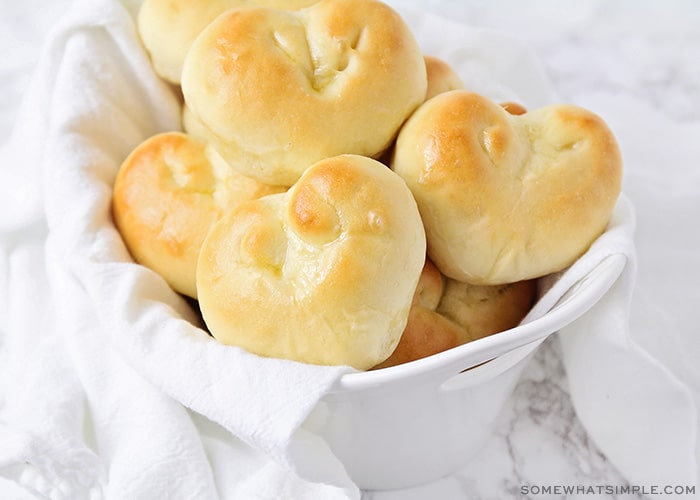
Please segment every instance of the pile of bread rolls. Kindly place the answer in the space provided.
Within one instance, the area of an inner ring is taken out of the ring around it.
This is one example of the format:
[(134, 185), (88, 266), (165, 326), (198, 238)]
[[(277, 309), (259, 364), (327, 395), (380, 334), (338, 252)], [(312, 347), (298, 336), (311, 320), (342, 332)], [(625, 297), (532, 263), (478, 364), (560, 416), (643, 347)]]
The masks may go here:
[(174, 290), (197, 301), (205, 324), (214, 339), (259, 355), (322, 365), (349, 365), (361, 371), (409, 362), (516, 326), (534, 304), (538, 278), (570, 266), (605, 229), (621, 189), (622, 162), (614, 136), (599, 116), (574, 105), (554, 105), (528, 111), (515, 103), (498, 103), (465, 89), (457, 73), (445, 62), (422, 52), (408, 26), (394, 10), (377, 0), (145, 0), (138, 15), (138, 31), (157, 74), (182, 90), (183, 129), (150, 136), (125, 159), (115, 181), (112, 207), (115, 224), (134, 260), (160, 274)]

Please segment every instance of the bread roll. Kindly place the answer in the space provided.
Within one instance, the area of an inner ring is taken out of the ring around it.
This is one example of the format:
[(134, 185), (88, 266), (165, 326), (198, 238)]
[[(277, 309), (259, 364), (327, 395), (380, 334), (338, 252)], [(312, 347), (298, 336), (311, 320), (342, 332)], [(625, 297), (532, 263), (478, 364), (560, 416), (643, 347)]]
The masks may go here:
[(392, 167), (407, 183), (415, 197), (422, 215), (428, 240), (428, 254), (443, 274), (453, 279), (474, 284), (493, 285), (527, 280), (564, 269), (575, 261), (605, 229), (621, 189), (622, 161), (615, 137), (602, 119), (590, 111), (571, 105), (552, 105), (517, 115), (510, 114), (502, 107), (483, 96), (463, 90), (454, 90), (434, 97), (419, 108), (402, 129), (396, 143)]
[(425, 255), (425, 236), (415, 202), (402, 180), (390, 170), (372, 159), (354, 155), (343, 155), (323, 160), (310, 167), (287, 193), (268, 196), (243, 204), (217, 222), (204, 242), (197, 271), (197, 284), (202, 315), (213, 336), (222, 343), (237, 346), (259, 355), (322, 365), (346, 365), (365, 370), (385, 360), (394, 349), (404, 328)]
[(460, 339), (466, 335), (458, 325), (435, 311), (442, 297), (444, 288), (444, 280), (441, 274), (430, 260), (426, 259), (413, 299), (407, 323), (396, 348), (388, 359), (373, 368), (377, 369), (389, 367), (420, 359), (446, 350), (459, 345)]
[(122, 164), (114, 185), (112, 208), (115, 223), (127, 247), (135, 260), (160, 274), (173, 289), (196, 299), (195, 270), (200, 247), (211, 225), (223, 213), (243, 201), (283, 190), (278, 187), (264, 185), (235, 172), (201, 141), (180, 132), (167, 132), (150, 137), (133, 150)]
[(457, 341), (460, 345), (469, 342), (516, 327), (522, 320), (533, 306), (536, 298), (537, 288), (537, 280), (529, 280), (499, 285), (473, 285), (446, 278), (443, 295), (435, 311), (442, 317), (460, 326), (460, 334)]
[(219, 15), (230, 9), (250, 5), (255, 5), (273, 8), (288, 9), (299, 9), (315, 3), (317, 0), (145, 0), (140, 7), (137, 19), (137, 28), (143, 44), (150, 56), (154, 69), (160, 77), (179, 85), (185, 56), (196, 36)]
[(461, 79), (454, 69), (448, 63), (441, 59), (430, 55), (424, 55), (427, 75), (427, 87), (425, 101), (439, 94), (452, 90), (461, 89), (464, 87)]
[(296, 12), (257, 8), (232, 10), (220, 16), (197, 37), (186, 56), (182, 77), (182, 88), (186, 104), (210, 133), (208, 138), (222, 155), (245, 174), (269, 184), (292, 185), (309, 165), (324, 158), (347, 153), (377, 157), (392, 144), (401, 125), (424, 99), (427, 85), (425, 64), (417, 43), (408, 27), (395, 11), (377, 0), (323, 0), (307, 8)]
[(464, 283), (444, 277), (430, 260), (427, 258), (415, 293), (408, 320), (398, 345), (390, 357), (374, 368), (384, 368), (414, 361), (481, 338), (510, 329), (518, 325), (529, 311), (534, 303), (537, 291), (537, 280), (531, 280), (503, 285), (483, 286)]

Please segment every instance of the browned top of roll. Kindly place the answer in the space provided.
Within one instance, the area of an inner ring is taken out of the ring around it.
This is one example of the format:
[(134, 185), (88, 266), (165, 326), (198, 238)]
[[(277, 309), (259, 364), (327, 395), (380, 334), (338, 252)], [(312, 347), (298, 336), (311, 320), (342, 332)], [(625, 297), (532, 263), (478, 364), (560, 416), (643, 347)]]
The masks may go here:
[(122, 164), (114, 185), (112, 208), (115, 223), (126, 245), (136, 261), (156, 271), (177, 291), (191, 297), (196, 297), (195, 270), (200, 247), (210, 227), (224, 212), (242, 201), (279, 191), (283, 188), (265, 185), (231, 170), (203, 141), (179, 132), (167, 132), (150, 137), (135, 148)]
[(292, 185), (309, 165), (324, 158), (348, 153), (376, 157), (392, 143), (402, 123), (424, 99), (427, 84), (425, 66), (421, 52), (410, 30), (398, 14), (386, 5), (375, 0), (324, 0), (305, 9), (293, 12), (259, 8), (237, 9), (221, 15), (198, 36), (187, 55), (183, 72), (182, 87), (186, 103), (192, 113), (210, 132), (208, 138), (224, 158), (248, 175), (270, 184)]
[(484, 96), (463, 90), (456, 90), (436, 96), (420, 107), (403, 128), (396, 143), (392, 168), (406, 180), (418, 203), (428, 236), (429, 256), (443, 273), (451, 278), (475, 284), (501, 284), (533, 278), (563, 269), (575, 261), (605, 229), (621, 189), (622, 161), (615, 137), (602, 119), (588, 110), (572, 105), (551, 105), (514, 116)]

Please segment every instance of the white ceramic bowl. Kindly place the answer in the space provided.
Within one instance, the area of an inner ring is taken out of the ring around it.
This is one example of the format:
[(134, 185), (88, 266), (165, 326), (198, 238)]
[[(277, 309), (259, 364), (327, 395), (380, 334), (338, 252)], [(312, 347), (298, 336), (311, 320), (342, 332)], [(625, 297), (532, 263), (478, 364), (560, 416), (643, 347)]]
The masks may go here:
[(490, 436), (497, 417), (506, 399), (510, 396), (527, 361), (541, 342), (585, 313), (604, 295), (620, 275), (626, 261), (622, 255), (613, 255), (606, 258), (562, 297), (550, 311), (539, 318), (511, 329), (420, 360), (380, 370), (346, 374), (311, 414), (304, 426), (323, 436), (357, 485), (364, 489), (393, 489), (409, 487), (435, 480), (457, 470), (482, 447)]

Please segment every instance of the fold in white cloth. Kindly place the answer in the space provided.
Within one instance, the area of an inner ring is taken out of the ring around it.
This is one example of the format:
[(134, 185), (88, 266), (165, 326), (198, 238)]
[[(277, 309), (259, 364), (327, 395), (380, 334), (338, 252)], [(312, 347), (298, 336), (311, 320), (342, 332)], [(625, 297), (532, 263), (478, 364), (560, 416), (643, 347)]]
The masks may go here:
[[(304, 469), (314, 476), (331, 468), (311, 455), (305, 464), (287, 463), (285, 450), (298, 438), (293, 434), (319, 398), (347, 367), (323, 368), (254, 357), (236, 349), (223, 348), (194, 326), (196, 318), (190, 307), (155, 274), (133, 264), (112, 225), (109, 212), (110, 187), (122, 158), (141, 141), (155, 132), (180, 128), (179, 104), (172, 90), (153, 75), (147, 56), (139, 44), (129, 12), (118, 2), (79, 2), (53, 33), (31, 83), (12, 140), (5, 152), (18, 169), (2, 172), (15, 209), (4, 212), (3, 230), (14, 231), (12, 247), (22, 242), (17, 232), (46, 225), (49, 233), (37, 230), (34, 259), (26, 265), (8, 264), (9, 317), (20, 325), (9, 324), (3, 345), (10, 363), (4, 365), (3, 443), (14, 443), (0, 450), (3, 474), (36, 491), (57, 498), (84, 498), (102, 494), (115, 498), (217, 498), (215, 478), (197, 429), (186, 408), (199, 412), (285, 466)], [(86, 425), (95, 443), (85, 443)], [(8, 248), (9, 259), (15, 261), (15, 248)], [(25, 273), (34, 283), (23, 283)], [(45, 259), (41, 254), (45, 236)]]
[(624, 194), (617, 205), (608, 229), (574, 265), (559, 275), (546, 278), (551, 287), (523, 321), (539, 316), (551, 308), (566, 291), (575, 286), (577, 277), (587, 276), (594, 266), (609, 255), (619, 254), (627, 257), (627, 264), (613, 288), (590, 310), (574, 322), (558, 331), (573, 404), (579, 418), (594, 441), (630, 483), (637, 486), (662, 485), (695, 485), (697, 480), (696, 445), (696, 411), (690, 391), (663, 365), (635, 342), (630, 335), (629, 326), (630, 304), (635, 284), (637, 261), (633, 237), (636, 222), (633, 206)]
[[(155, 76), (135, 32), (132, 14), (118, 1), (78, 1), (52, 34), (25, 97), (11, 141), (3, 152), (2, 185), (0, 289), (3, 311), (0, 377), (0, 476), (29, 491), (52, 499), (221, 498), (359, 498), (360, 492), (323, 440), (301, 427), (305, 418), (348, 367), (319, 367), (257, 357), (217, 343), (195, 326), (198, 320), (188, 304), (152, 272), (133, 263), (110, 219), (111, 186), (121, 161), (139, 142), (158, 131), (180, 129), (179, 101), (172, 89)], [(634, 275), (633, 216), (627, 203), (621, 210), (620, 230), (594, 247), (582, 267), (609, 253), (622, 253), (632, 260), (623, 278), (602, 303), (561, 335), (574, 402), (588, 431), (619, 468), (633, 480), (652, 477), (694, 484), (693, 443), (680, 441), (694, 430), (694, 408), (687, 392), (670, 373), (629, 339), (626, 322)], [(551, 90), (532, 57), (517, 44), (500, 35), (458, 26), (438, 18), (402, 10), (426, 52), (448, 59), (463, 76), (468, 87), (498, 99), (518, 100), (532, 108), (553, 100)], [(665, 445), (660, 452), (629, 448), (629, 443), (646, 439), (651, 428)], [(576, 266), (556, 283), (548, 296), (554, 299), (582, 276)], [(654, 407), (661, 398), (674, 410), (673, 416)], [(646, 452), (646, 467), (638, 468), (638, 454)], [(545, 301), (533, 315), (547, 312)]]

